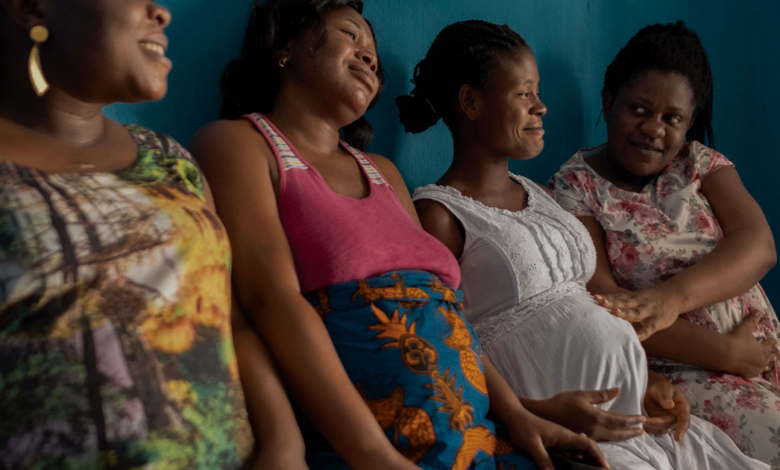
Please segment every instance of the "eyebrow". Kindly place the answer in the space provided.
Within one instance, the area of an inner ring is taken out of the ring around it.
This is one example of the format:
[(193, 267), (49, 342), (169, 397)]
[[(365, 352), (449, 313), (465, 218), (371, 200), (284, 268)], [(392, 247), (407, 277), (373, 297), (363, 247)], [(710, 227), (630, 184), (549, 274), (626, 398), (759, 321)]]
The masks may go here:
[(363, 27), (357, 22), (353, 19), (352, 18), (348, 18), (345, 20), (355, 25), (358, 29), (362, 31), (363, 29)]

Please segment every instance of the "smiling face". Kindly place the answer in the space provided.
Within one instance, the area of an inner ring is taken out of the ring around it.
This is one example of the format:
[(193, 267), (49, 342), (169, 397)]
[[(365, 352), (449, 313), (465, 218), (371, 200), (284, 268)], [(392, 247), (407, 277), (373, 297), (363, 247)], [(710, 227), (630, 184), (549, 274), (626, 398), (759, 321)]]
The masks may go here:
[(652, 176), (665, 168), (680, 151), (685, 141), (686, 133), (692, 124), (695, 109), (694, 96), (687, 78), (677, 73), (665, 73), (654, 69), (638, 77), (631, 83), (619, 90), (615, 96), (606, 93), (603, 100), (604, 114), (607, 122), (608, 144), (613, 158), (624, 170), (638, 177)]
[(287, 67), (283, 69), (282, 80), (289, 80), (304, 92), (313, 95), (312, 106), (321, 106), (329, 112), (340, 113), (339, 119), (345, 121), (345, 125), (354, 121), (364, 114), (379, 90), (379, 81), (377, 73), (379, 67), (376, 48), (370, 27), (360, 14), (350, 7), (342, 7), (324, 14), (325, 28), (325, 36), (321, 45), (313, 50), (319, 38), (316, 31), (310, 30), (290, 42), (289, 49), (281, 54), (289, 54), (290, 61)]
[(484, 85), (476, 90), (476, 102), (478, 110), (474, 124), (478, 133), (485, 142), (490, 142), (496, 152), (514, 159), (528, 159), (537, 156), (544, 148), (542, 117), (547, 113), (547, 109), (539, 97), (539, 76), (535, 59), (530, 50), (525, 49), (498, 60), (499, 64), (490, 73)]
[(169, 42), (163, 32), (170, 22), (170, 12), (150, 0), (67, 0), (58, 2), (51, 2), (46, 25), (50, 31), (50, 40), (42, 46), (42, 60), (45, 73), (53, 85), (84, 101), (97, 103), (134, 102), (161, 99), (167, 91), (167, 76), (171, 68), (171, 61), (164, 55)]

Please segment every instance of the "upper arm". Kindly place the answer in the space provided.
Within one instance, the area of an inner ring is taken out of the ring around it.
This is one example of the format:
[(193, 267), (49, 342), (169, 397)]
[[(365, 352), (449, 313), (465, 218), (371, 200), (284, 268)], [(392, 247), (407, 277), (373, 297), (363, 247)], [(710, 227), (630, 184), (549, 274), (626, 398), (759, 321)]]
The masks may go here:
[(428, 199), (422, 199), (415, 202), (415, 205), (419, 214), (423, 229), (432, 235), (444, 244), (454, 255), (458, 260), (461, 256), (464, 248), (465, 240), (465, 232), (459, 220), (443, 205), (436, 201)]
[(762, 231), (771, 233), (768, 223), (760, 207), (744, 186), (734, 166), (725, 166), (707, 175), (702, 181), (701, 192), (708, 201), (726, 236), (740, 229), (748, 229)]
[(617, 285), (616, 281), (612, 272), (607, 251), (606, 239), (604, 231), (597, 219), (593, 217), (582, 216), (578, 218), (585, 226), (588, 231), (595, 246), (597, 258), (596, 269), (593, 276), (587, 284), (587, 290), (593, 294), (607, 294), (621, 292), (626, 290)]
[(392, 162), (388, 159), (382, 156), (374, 154), (368, 154), (388, 181), (405, 209), (414, 222), (419, 226), (420, 222), (419, 218), (407, 187), (400, 173)]
[(262, 138), (247, 121), (217, 121), (200, 129), (191, 142), (191, 151), (199, 162), (211, 186), (217, 211), (227, 230), (233, 251), (233, 284), (241, 309), (257, 322), (257, 310), (271, 298), (280, 295), (300, 295), (299, 285), (291, 251), (278, 214), (276, 196), (270, 170), (274, 157)]

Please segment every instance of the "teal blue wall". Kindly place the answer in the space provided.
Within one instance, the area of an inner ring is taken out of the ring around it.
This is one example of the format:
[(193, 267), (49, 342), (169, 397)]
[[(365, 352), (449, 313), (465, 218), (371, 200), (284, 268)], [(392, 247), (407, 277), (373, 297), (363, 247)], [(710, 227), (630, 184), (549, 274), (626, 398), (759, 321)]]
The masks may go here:
[[(394, 97), (410, 91), (411, 72), (442, 27), (462, 19), (477, 18), (508, 24), (526, 38), (534, 51), (540, 68), (542, 97), (549, 109), (546, 119), (546, 148), (538, 158), (513, 165), (513, 170), (543, 182), (579, 147), (597, 145), (605, 139), (604, 123), (596, 124), (600, 108), (600, 90), (605, 68), (625, 42), (644, 24), (682, 20), (699, 33), (710, 56), (715, 80), (714, 125), (717, 149), (735, 162), (743, 181), (765, 211), (780, 246), (780, 161), (774, 153), (780, 131), (780, 2), (755, 0), (736, 2), (721, 0), (494, 0), (490, 2), (458, 0), (366, 0), (366, 15), (377, 28), (379, 50), (389, 79), (383, 98), (368, 115), (378, 132), (371, 150), (393, 159), (411, 188), (435, 181), (448, 166), (451, 154), (451, 141), (443, 123), (418, 136), (406, 135), (397, 121)], [(171, 40), (170, 55), (174, 63), (168, 96), (162, 102), (139, 105), (116, 105), (108, 113), (122, 122), (137, 122), (170, 134), (186, 144), (199, 125), (216, 118), (219, 110), (218, 79), (224, 64), (238, 54), (251, 0), (208, 2), (204, 0), (161, 0), (172, 11), (174, 20), (168, 31)], [(772, 272), (761, 282), (776, 306), (780, 304), (780, 267)]]

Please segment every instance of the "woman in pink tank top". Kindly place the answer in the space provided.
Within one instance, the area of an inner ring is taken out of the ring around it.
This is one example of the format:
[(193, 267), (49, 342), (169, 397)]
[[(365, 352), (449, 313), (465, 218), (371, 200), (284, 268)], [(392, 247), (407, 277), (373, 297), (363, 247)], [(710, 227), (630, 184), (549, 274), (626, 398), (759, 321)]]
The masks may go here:
[[(397, 169), (385, 158), (360, 152), (372, 136), (370, 126), (362, 115), (377, 98), (384, 82), (372, 27), (361, 15), (361, 0), (270, 0), (253, 8), (241, 59), (229, 65), (223, 78), (223, 117), (231, 119), (211, 123), (198, 132), (191, 146), (213, 186), (217, 209), (229, 233), (234, 252), (233, 276), (237, 302), (267, 343), (301, 411), (300, 423), (306, 439), (306, 455), (292, 450), (277, 468), (431, 469), (436, 468), (495, 469), (499, 467), (534, 468), (534, 462), (515, 453), (513, 447), (531, 454), (541, 466), (553, 468), (544, 447), (556, 446), (587, 454), (606, 466), (594, 442), (528, 413), (492, 366), (483, 360), (480, 344), (463, 317), (457, 262), (447, 248), (421, 229), (408, 192)], [(486, 418), (489, 409), (504, 423), (507, 440), (497, 437), (493, 423)], [(251, 368), (253, 363), (239, 351), (239, 362)], [(254, 422), (256, 432), (263, 432), (264, 422)]]

